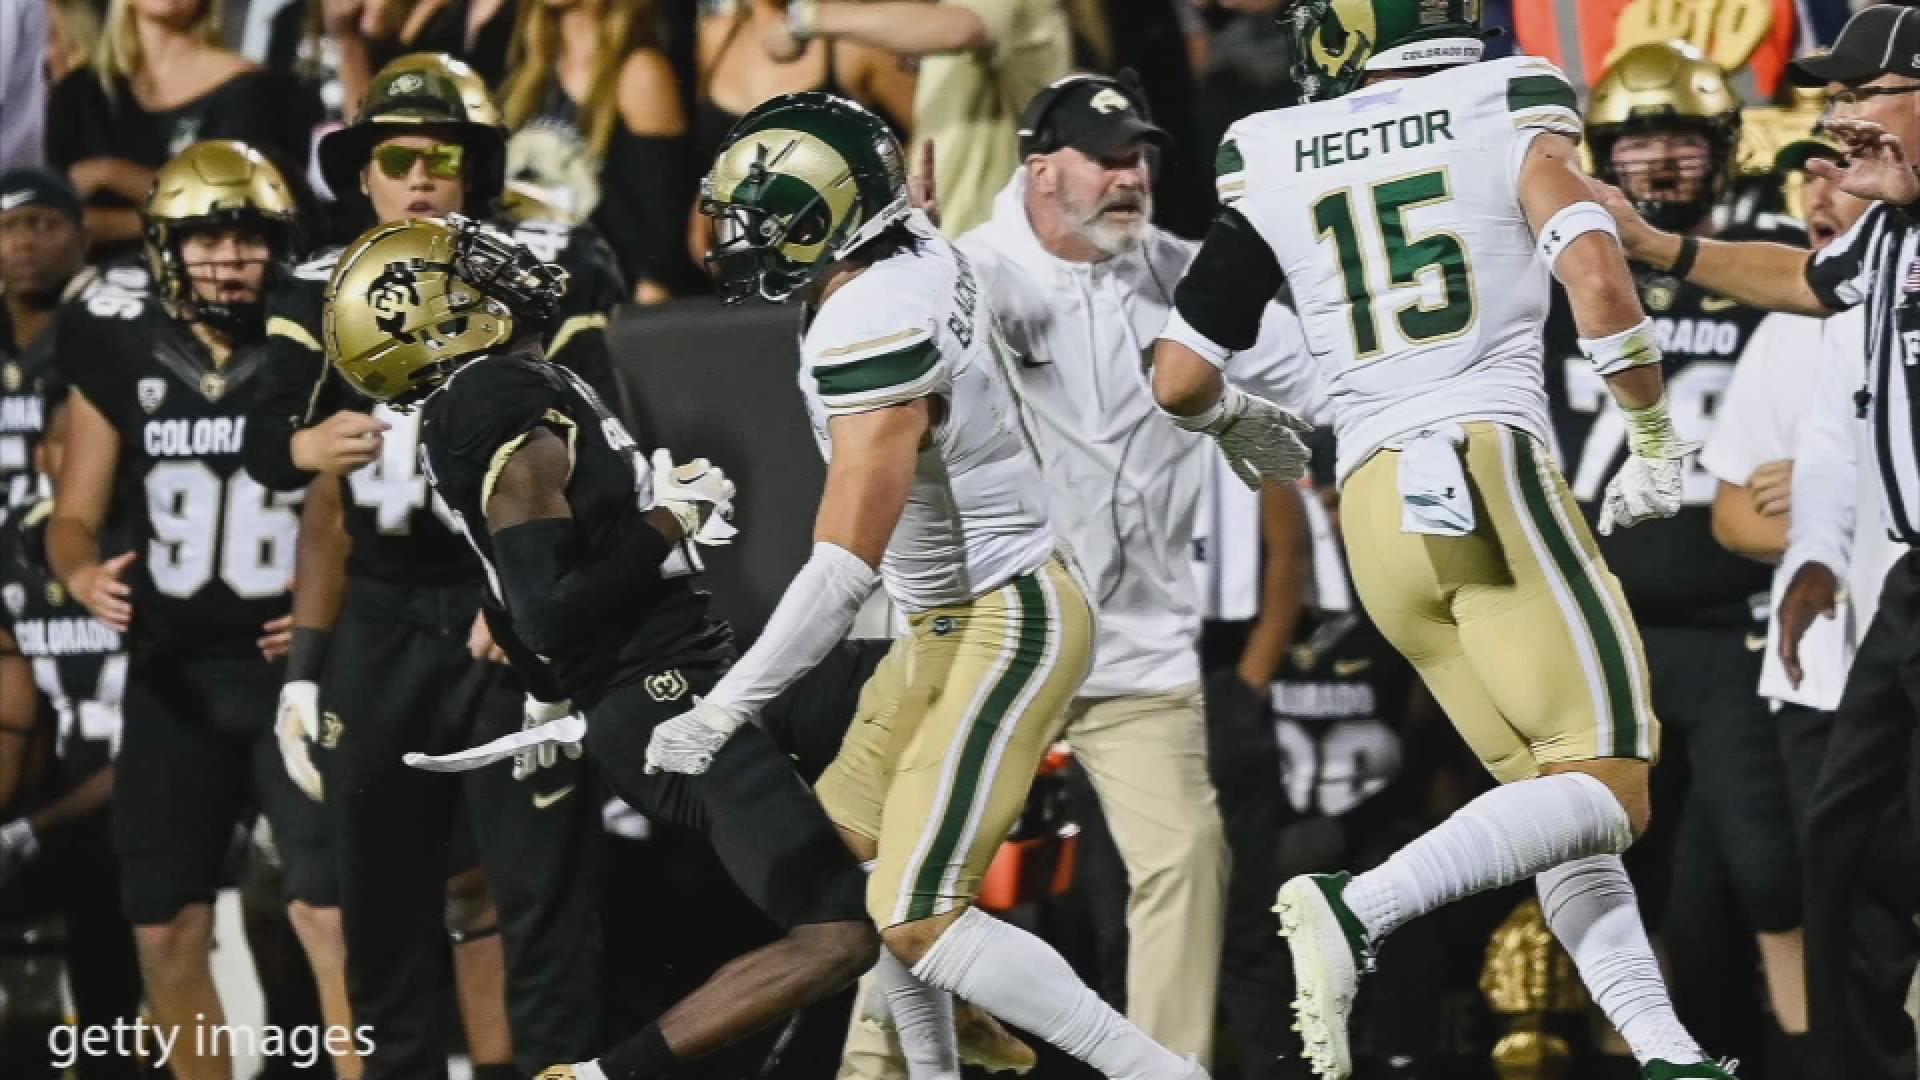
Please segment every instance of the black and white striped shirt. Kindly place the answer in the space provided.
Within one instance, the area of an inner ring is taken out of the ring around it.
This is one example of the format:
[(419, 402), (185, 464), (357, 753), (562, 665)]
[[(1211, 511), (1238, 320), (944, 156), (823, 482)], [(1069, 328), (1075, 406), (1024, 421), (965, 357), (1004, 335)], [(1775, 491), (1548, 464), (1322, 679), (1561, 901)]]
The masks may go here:
[(1866, 305), (1866, 382), (1856, 400), (1871, 426), (1871, 439), (1885, 496), (1890, 535), (1901, 543), (1920, 546), (1920, 365), (1920, 231), (1902, 210), (1877, 202), (1856, 222), (1852, 229), (1813, 258), (1806, 271), (1811, 288), (1826, 306), (1835, 311)]

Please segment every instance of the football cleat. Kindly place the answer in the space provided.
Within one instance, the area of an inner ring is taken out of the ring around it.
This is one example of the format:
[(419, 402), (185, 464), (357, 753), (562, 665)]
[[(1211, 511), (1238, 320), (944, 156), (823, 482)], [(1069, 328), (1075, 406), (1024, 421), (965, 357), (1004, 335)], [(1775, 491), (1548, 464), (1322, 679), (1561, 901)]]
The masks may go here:
[(1280, 916), (1280, 934), (1287, 939), (1296, 972), (1295, 1022), (1314, 1072), (1327, 1080), (1347, 1080), (1353, 1069), (1348, 1028), (1361, 974), (1372, 969), (1372, 954), (1363, 925), (1343, 900), (1349, 874), (1305, 875), (1293, 878), (1281, 888), (1274, 911)]
[(958, 1054), (963, 1064), (976, 1066), (991, 1072), (1008, 1072), (1024, 1074), (1032, 1070), (1038, 1059), (1032, 1048), (1005, 1028), (996, 1018), (968, 1002), (956, 1000), (954, 1014)]
[(1679, 1065), (1656, 1059), (1646, 1063), (1643, 1069), (1644, 1080), (1737, 1080), (1733, 1070), (1738, 1063), (1730, 1060), (1719, 1063), (1708, 1061)]

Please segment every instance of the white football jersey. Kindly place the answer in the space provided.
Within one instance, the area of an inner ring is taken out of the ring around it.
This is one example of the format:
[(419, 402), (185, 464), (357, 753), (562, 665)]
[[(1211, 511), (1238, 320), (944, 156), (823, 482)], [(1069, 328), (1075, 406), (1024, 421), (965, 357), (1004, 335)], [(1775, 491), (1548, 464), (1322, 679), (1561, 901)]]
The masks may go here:
[(1549, 440), (1551, 425), (1543, 379), (1541, 331), (1549, 306), (1550, 268), (1538, 251), (1518, 197), (1517, 178), (1532, 138), (1544, 131), (1580, 138), (1574, 91), (1559, 69), (1541, 58), (1516, 57), (1455, 67), (1417, 78), (1385, 81), (1333, 100), (1255, 114), (1233, 125), (1221, 144), (1218, 162), (1219, 195), (1253, 224), (1279, 261), (1327, 389), (1339, 447), (1339, 474), (1343, 478), (1384, 444), (1439, 422), (1495, 420)]
[(933, 396), (944, 403), (928, 445), (921, 450), (908, 502), (883, 559), (881, 576), (890, 599), (908, 613), (966, 603), (1044, 565), (1056, 549), (1045, 506), (1046, 485), (1022, 429), (993, 314), (967, 261), (917, 210), (908, 221), (920, 240), (916, 248), (887, 257), (832, 294), (805, 329), (799, 382), (821, 452), (832, 461), (828, 419)]

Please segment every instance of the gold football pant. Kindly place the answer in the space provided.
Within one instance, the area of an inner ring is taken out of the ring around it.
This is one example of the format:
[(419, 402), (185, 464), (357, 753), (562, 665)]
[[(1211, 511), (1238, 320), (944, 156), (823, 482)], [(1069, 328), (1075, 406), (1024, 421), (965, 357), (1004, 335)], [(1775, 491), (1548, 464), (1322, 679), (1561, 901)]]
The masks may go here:
[(1475, 531), (1459, 538), (1402, 532), (1402, 500), (1398, 490), (1399, 451), (1380, 450), (1356, 470), (1343, 488), (1341, 514), (1346, 547), (1361, 600), (1385, 636), (1411, 661), (1481, 761), (1501, 783), (1534, 777), (1543, 765), (1606, 758), (1655, 759), (1660, 731), (1650, 705), (1645, 654), (1617, 580), (1604, 564), (1572, 494), (1546, 451), (1533, 437), (1500, 424), (1466, 424), (1465, 466), (1476, 518)]
[(1032, 782), (1048, 747), (1062, 732), (1067, 706), (1090, 669), (1094, 613), (1076, 580), (1058, 558), (967, 604), (919, 613), (869, 679), (841, 751), (817, 783), (818, 795), (837, 826), (877, 841), (878, 859), (868, 883), (868, 910), (882, 929), (945, 914), (973, 900), (990, 863), (1024, 807)]

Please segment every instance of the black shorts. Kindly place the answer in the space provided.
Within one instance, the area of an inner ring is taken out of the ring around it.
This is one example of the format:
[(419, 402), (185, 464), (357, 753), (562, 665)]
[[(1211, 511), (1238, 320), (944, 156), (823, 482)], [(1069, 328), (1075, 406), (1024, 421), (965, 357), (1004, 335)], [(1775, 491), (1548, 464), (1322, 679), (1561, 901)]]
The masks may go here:
[(617, 795), (642, 813), (662, 822), (703, 832), (732, 879), (755, 905), (783, 929), (813, 923), (866, 920), (865, 876), (816, 798), (766, 731), (757, 724), (747, 724), (729, 740), (706, 773), (696, 776), (645, 773), (646, 751), (654, 727), (692, 707), (694, 697), (708, 693), (722, 670), (716, 665), (669, 669), (616, 687), (588, 712), (587, 748)]
[(254, 656), (136, 658), (131, 661), (123, 704), (124, 729), (115, 778), (113, 829), (125, 911), (133, 925), (164, 924), (188, 904), (211, 902), (222, 882), (222, 867), (236, 827), (265, 812), (286, 872), (289, 897), (320, 907), (337, 904), (337, 884), (322, 806), (300, 792), (285, 773), (273, 730), (282, 669)]

